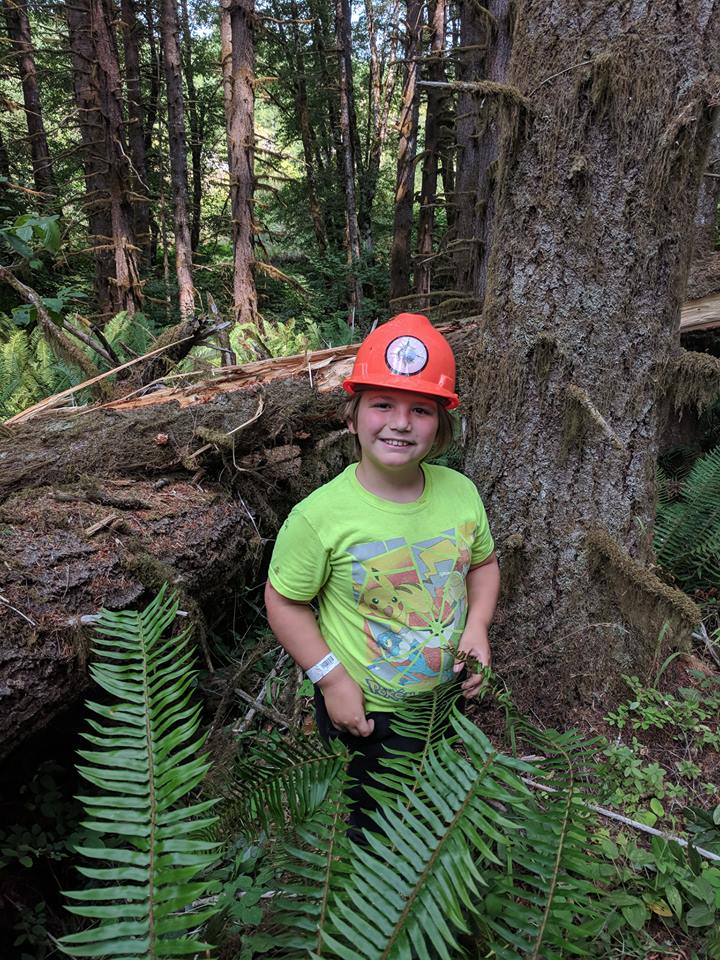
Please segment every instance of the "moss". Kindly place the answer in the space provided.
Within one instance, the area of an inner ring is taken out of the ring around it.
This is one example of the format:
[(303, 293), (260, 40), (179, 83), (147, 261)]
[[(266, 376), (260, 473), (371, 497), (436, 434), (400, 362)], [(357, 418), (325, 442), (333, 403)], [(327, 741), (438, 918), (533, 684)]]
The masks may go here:
[(571, 383), (565, 387), (566, 405), (566, 414), (563, 431), (563, 443), (566, 449), (573, 443), (578, 441), (590, 430), (604, 437), (619, 451), (624, 451), (624, 446), (592, 401), (587, 392), (576, 384)]
[(678, 413), (688, 406), (694, 407), (700, 415), (720, 398), (720, 359), (709, 354), (681, 350), (680, 354), (670, 366), (671, 388), (675, 409)]
[(587, 533), (585, 541), (591, 558), (592, 573), (602, 576), (612, 586), (623, 615), (628, 622), (645, 633), (651, 628), (657, 636), (667, 623), (666, 635), (675, 640), (677, 645), (686, 639), (687, 635), (702, 619), (700, 609), (685, 593), (664, 583), (649, 569), (634, 559), (604, 530), (596, 529)]
[(535, 374), (538, 380), (543, 381), (547, 380), (554, 362), (558, 356), (562, 355), (562, 351), (556, 337), (551, 333), (544, 331), (537, 336), (532, 348), (532, 358)]

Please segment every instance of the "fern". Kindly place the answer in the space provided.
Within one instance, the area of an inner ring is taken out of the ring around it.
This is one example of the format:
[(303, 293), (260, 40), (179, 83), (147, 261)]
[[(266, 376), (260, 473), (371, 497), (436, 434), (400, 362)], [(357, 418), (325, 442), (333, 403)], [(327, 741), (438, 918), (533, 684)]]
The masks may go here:
[[(283, 845), (271, 926), (264, 941), (255, 934), (250, 943), (275, 943), (279, 957), (336, 957), (356, 960), (457, 958), (462, 936), (472, 935), (489, 954), (508, 960), (527, 957), (546, 958), (586, 954), (598, 928), (596, 869), (589, 856), (588, 813), (581, 801), (575, 773), (577, 762), (584, 762), (586, 748), (570, 734), (536, 735), (548, 758), (533, 765), (495, 751), (485, 734), (451, 707), (457, 692), (438, 691), (423, 701), (412, 733), (428, 735), (429, 747), (418, 757), (395, 756), (373, 792), (383, 805), (373, 816), (378, 832), (367, 835), (368, 845), (362, 848), (346, 840), (341, 803), (344, 774), (328, 785), (322, 806), (295, 823), (295, 839)], [(280, 762), (274, 774), (275, 789), (264, 796), (275, 820), (282, 822), (286, 798), (298, 789), (294, 810), (307, 809), (307, 791), (292, 770), (281, 786)], [(443, 713), (450, 712), (453, 737), (441, 738)], [(538, 794), (523, 781), (524, 776), (549, 788)], [(398, 727), (411, 723), (408, 715), (399, 717)], [(243, 768), (252, 776), (252, 755)], [(522, 732), (526, 740), (534, 731), (525, 725)], [(459, 742), (465, 755), (453, 748)]]
[(85, 857), (102, 865), (78, 867), (83, 875), (102, 884), (66, 894), (81, 905), (67, 907), (73, 913), (101, 921), (99, 925), (63, 938), (61, 948), (75, 957), (135, 958), (144, 960), (193, 954), (208, 947), (183, 932), (197, 927), (215, 911), (213, 907), (194, 912), (187, 908), (207, 892), (208, 884), (195, 878), (214, 861), (217, 845), (198, 836), (217, 819), (206, 815), (216, 801), (208, 800), (177, 809), (175, 805), (201, 782), (209, 766), (205, 756), (197, 756), (205, 738), (198, 735), (200, 707), (190, 703), (195, 672), (187, 632), (162, 640), (163, 634), (175, 620), (178, 602), (163, 589), (144, 611), (102, 612), (93, 649), (100, 660), (91, 666), (91, 674), (100, 686), (118, 700), (112, 706), (88, 702), (90, 710), (103, 720), (89, 719), (93, 733), (82, 734), (95, 749), (79, 751), (87, 765), (77, 765), (83, 777), (100, 788), (100, 795), (80, 797), (89, 818), (83, 826), (99, 834), (98, 844), (77, 849)]
[(667, 476), (660, 471), (660, 495), (658, 503), (654, 545), (658, 561), (669, 570), (685, 589), (696, 589), (716, 585), (720, 580), (720, 445), (696, 461), (688, 475), (679, 484), (679, 499), (672, 500), (669, 493)]

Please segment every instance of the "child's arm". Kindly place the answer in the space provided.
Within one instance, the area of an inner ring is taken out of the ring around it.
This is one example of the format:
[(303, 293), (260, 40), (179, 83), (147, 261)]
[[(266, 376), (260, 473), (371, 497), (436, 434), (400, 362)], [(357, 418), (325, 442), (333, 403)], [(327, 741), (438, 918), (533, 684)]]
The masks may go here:
[[(468, 572), (466, 580), (468, 603), (468, 611), (466, 623), (458, 648), (466, 654), (472, 654), (483, 666), (490, 666), (491, 654), (488, 636), (488, 630), (493, 618), (498, 598), (500, 582), (499, 566), (494, 550), (485, 561)], [(483, 680), (482, 674), (472, 674), (461, 684), (465, 697), (473, 697), (478, 694)], [(463, 661), (457, 660), (453, 668), (456, 673), (462, 669)]]
[[(301, 668), (306, 671), (324, 658), (330, 651), (319, 630), (312, 608), (306, 603), (292, 600), (283, 596), (267, 581), (265, 591), (265, 601), (269, 623), (279, 642)], [(350, 676), (343, 665), (339, 664), (317, 683), (322, 691), (329, 717), (336, 728), (361, 737), (367, 736), (374, 730), (374, 719), (368, 720), (365, 715), (363, 694), (361, 688)]]

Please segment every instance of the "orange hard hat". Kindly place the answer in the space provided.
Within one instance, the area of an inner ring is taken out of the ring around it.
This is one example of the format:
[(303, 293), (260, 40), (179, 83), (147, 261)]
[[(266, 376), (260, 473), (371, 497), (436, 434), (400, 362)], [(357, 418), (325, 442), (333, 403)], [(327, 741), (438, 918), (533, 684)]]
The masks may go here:
[(402, 313), (377, 328), (368, 335), (358, 349), (351, 376), (342, 384), (346, 392), (353, 395), (367, 387), (385, 387), (429, 395), (436, 398), (449, 409), (457, 408), (459, 401), (455, 392), (456, 366), (452, 349), (446, 338), (432, 326), (427, 317), (418, 314)]

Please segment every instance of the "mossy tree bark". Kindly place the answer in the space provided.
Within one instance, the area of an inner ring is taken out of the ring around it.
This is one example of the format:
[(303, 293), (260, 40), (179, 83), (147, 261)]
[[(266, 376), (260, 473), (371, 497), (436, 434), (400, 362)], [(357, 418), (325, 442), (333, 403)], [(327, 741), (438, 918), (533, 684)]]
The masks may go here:
[(569, 704), (603, 696), (620, 673), (646, 669), (659, 654), (656, 639), (664, 621), (671, 621), (676, 639), (693, 618), (693, 609), (667, 596), (646, 569), (652, 558), (655, 465), (659, 431), (665, 419), (666, 373), (679, 352), (678, 328), (698, 189), (712, 127), (712, 101), (720, 49), (720, 19), (711, 2), (610, 5), (598, 2), (576, 5), (529, 0), (519, 8), (508, 79), (530, 102), (529, 110), (506, 101), (498, 164), (495, 233), (477, 362), (466, 468), (484, 493), (502, 555), (506, 588), (494, 644), (500, 669), (515, 665), (515, 678), (539, 712), (555, 716)]

